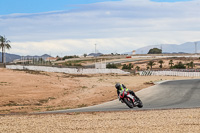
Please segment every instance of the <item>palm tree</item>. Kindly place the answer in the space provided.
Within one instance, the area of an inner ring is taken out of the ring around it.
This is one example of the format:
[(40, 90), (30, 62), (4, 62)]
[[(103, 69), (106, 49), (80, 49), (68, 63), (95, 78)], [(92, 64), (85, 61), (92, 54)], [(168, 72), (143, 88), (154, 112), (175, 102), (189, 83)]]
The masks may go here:
[(154, 61), (150, 61), (146, 64), (149, 66), (150, 66), (151, 70), (153, 66), (157, 64), (154, 63)]
[(161, 59), (158, 63), (161, 65), (158, 67), (162, 68), (162, 64), (165, 62), (162, 60)]
[(190, 63), (186, 63), (187, 68), (189, 69), (190, 67)]
[(87, 57), (87, 54), (86, 53), (82, 56)]
[(172, 68), (174, 64), (172, 59), (171, 61), (170, 59), (169, 64), (171, 69)]
[(10, 49), (11, 47), (9, 43), (10, 43), (10, 40), (6, 40), (8, 39), (4, 36), (5, 37), (1, 36), (0, 37), (0, 47), (2, 50), (2, 63), (4, 63), (4, 57), (5, 51), (6, 49)]
[(140, 70), (140, 67), (138, 66), (137, 65), (135, 69), (138, 71)]
[(193, 61), (192, 60), (189, 64), (192, 69), (193, 69), (195, 65)]

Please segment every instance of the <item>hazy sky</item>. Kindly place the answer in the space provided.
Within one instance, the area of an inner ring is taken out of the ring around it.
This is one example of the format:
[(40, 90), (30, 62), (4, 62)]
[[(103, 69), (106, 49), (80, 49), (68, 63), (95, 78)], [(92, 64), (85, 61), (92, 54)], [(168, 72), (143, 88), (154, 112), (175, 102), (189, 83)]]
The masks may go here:
[(0, 35), (5, 35), (11, 42), (12, 49), (7, 52), (22, 55), (33, 55), (50, 54), (53, 56), (59, 55), (59, 56), (89, 53), (94, 52), (96, 43), (99, 52), (106, 53), (119, 53), (128, 52), (141, 47), (149, 45), (166, 44), (180, 44), (186, 42), (200, 41), (200, 0), (120, 0), (43, 0), (0, 0), (1, 9), (0, 10)]

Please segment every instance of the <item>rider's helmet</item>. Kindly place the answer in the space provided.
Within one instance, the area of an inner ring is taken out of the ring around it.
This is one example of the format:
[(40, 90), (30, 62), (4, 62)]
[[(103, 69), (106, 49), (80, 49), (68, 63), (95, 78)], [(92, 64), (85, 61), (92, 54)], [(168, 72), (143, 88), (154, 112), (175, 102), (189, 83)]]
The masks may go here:
[(116, 83), (115, 87), (118, 91), (119, 89), (120, 91), (121, 87), (120, 83)]

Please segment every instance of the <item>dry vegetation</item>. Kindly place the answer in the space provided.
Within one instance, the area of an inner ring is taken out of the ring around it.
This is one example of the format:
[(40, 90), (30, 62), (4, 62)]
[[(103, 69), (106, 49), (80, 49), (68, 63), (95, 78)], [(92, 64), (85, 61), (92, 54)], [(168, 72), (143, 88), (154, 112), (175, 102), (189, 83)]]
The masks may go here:
[(32, 71), (22, 71), (14, 70), (0, 69), (0, 98), (0, 114), (11, 113), (25, 113), (55, 110), (74, 108), (87, 106), (94, 105), (113, 100), (117, 98), (116, 90), (115, 90), (114, 86), (116, 82), (120, 82), (125, 84), (129, 89), (136, 91), (147, 87), (153, 85), (152, 82), (154, 81), (174, 79), (184, 79), (188, 77), (173, 77), (167, 76), (163, 77), (155, 76), (150, 78), (131, 75), (118, 75), (114, 74), (102, 75), (72, 75), (60, 73), (52, 73)]
[[(32, 71), (24, 71), (0, 69), (0, 114), (23, 113), (37, 112), (58, 109), (63, 109), (81, 107), (97, 104), (115, 99), (117, 98), (114, 86), (115, 82), (120, 82), (125, 84), (129, 88), (135, 91), (145, 88), (152, 85), (152, 82), (163, 80), (185, 79), (190, 77), (153, 76), (149, 77), (145, 77), (130, 75), (118, 75), (114, 74), (104, 75), (72, 75), (60, 73), (52, 73)], [(193, 132), (200, 133), (200, 109), (179, 109), (177, 110), (162, 110), (140, 111), (110, 112), (77, 113), (59, 114), (37, 115), (0, 115), (0, 132), (4, 133), (31, 132), (39, 133), (50, 132), (70, 132), (74, 133), (83, 132), (95, 132), (99, 133), (106, 132), (150, 132), (160, 133), (167, 132), (173, 133), (174, 132)]]

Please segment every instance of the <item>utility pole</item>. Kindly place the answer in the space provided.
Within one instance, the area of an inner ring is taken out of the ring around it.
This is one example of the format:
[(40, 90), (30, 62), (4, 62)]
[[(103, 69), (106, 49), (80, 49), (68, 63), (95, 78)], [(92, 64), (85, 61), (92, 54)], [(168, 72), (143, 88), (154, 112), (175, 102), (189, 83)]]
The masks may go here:
[(195, 43), (195, 54), (197, 54), (197, 42), (193, 42)]
[(96, 68), (97, 63), (96, 65), (97, 62), (97, 58), (96, 51), (96, 45), (98, 44), (95, 44), (95, 70)]
[(95, 56), (96, 54), (96, 45), (98, 44), (95, 44)]

